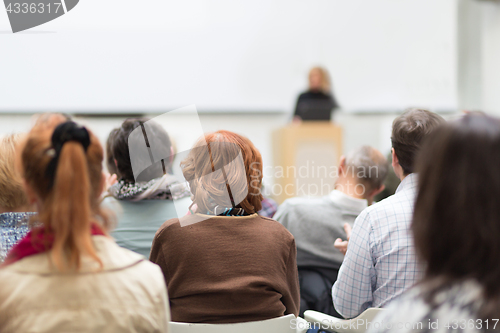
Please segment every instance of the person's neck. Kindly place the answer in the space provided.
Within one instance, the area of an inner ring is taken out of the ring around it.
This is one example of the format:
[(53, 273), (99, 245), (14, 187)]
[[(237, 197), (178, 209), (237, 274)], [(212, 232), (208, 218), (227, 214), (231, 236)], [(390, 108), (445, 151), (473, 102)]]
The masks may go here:
[(401, 182), (410, 174), (403, 174), (403, 172), (399, 178)]
[(363, 190), (361, 194), (360, 191), (360, 186), (364, 185), (360, 184), (352, 179), (347, 177), (342, 177), (341, 175), (337, 181), (335, 187), (335, 189), (353, 198), (358, 199), (366, 199), (365, 197), (365, 193), (366, 189), (363, 187), (361, 187)]
[(396, 175), (399, 180), (400, 178), (400, 181), (403, 181), (408, 175), (409, 174), (405, 174), (402, 167), (398, 164), (394, 165), (393, 163), (393, 168), (394, 172)]

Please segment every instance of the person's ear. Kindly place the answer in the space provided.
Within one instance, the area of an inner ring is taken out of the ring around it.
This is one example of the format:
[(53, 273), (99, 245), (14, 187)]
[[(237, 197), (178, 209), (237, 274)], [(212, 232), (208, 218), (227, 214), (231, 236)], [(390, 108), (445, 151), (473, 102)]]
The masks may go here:
[(114, 163), (116, 168), (118, 168), (118, 164), (116, 159), (113, 159)]
[(399, 161), (395, 152), (395, 150), (393, 147), (391, 150), (392, 160), (392, 164), (393, 168), (399, 166)]
[(371, 194), (370, 192), (370, 197), (374, 197), (380, 193), (385, 189), (385, 185), (382, 185), (377, 189), (372, 190)]
[(396, 175), (400, 180), (403, 178), (404, 178), (404, 172), (400, 164), (394, 148), (393, 147), (391, 151), (392, 159), (392, 166), (394, 171)]
[(385, 185), (382, 185), (377, 189), (372, 190), (368, 196), (366, 198), (367, 202), (368, 200), (368, 205), (371, 205), (373, 203), (374, 199), (374, 197), (385, 189)]
[(339, 170), (338, 175), (344, 174), (347, 170), (346, 169), (346, 158), (343, 154), (340, 158), (339, 165)]

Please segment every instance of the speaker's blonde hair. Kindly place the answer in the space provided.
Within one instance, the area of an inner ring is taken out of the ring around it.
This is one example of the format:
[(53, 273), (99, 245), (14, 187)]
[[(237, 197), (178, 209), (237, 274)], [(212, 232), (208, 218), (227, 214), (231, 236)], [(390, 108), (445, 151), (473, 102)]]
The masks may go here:
[(331, 85), (330, 78), (328, 72), (325, 68), (317, 66), (310, 69), (308, 76), (309, 77), (311, 76), (313, 72), (317, 72), (320, 74), (321, 78), (321, 91), (324, 93), (329, 94), (331, 90)]

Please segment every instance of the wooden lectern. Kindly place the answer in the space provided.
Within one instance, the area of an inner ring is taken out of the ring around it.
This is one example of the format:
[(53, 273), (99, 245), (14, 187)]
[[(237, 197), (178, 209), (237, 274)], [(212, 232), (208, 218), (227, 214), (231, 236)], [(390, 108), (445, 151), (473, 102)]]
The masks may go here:
[(342, 128), (330, 122), (314, 121), (307, 121), (300, 124), (292, 124), (277, 130), (273, 133), (274, 176), (274, 184), (272, 192), (276, 201), (281, 204), (285, 199), (296, 196), (318, 196), (325, 195), (333, 190), (337, 175), (339, 160), (342, 153)]

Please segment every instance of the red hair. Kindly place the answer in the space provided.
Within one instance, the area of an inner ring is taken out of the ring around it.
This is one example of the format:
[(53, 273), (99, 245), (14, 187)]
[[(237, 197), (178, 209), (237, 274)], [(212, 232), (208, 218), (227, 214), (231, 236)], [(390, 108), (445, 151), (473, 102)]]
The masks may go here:
[[(262, 207), (261, 203), (263, 198), (261, 193), (262, 177), (262, 158), (260, 153), (249, 139), (233, 132), (221, 130), (213, 133), (208, 133), (198, 141), (188, 155), (181, 163), (184, 176), (189, 183), (191, 191), (194, 197), (193, 201), (198, 207), (199, 213), (212, 212), (215, 205), (228, 206), (227, 197), (228, 192), (234, 198), (242, 198), (241, 202), (231, 202), (244, 208), (246, 213), (251, 214), (258, 212)], [(233, 162), (241, 152), (244, 168), (238, 162)], [(249, 192), (245, 195), (247, 188)]]
[(40, 200), (38, 221), (54, 234), (54, 242), (50, 252), (51, 258), (56, 267), (61, 271), (80, 268), (81, 256), (85, 254), (94, 259), (102, 265), (93, 245), (91, 237), (91, 224), (99, 222), (108, 228), (108, 220), (105, 214), (99, 209), (99, 198), (102, 188), (102, 171), (103, 149), (96, 137), (89, 130), (90, 142), (86, 152), (81, 144), (75, 141), (66, 142), (61, 149), (53, 185), (46, 175), (46, 170), (53, 157), (50, 153), (51, 149), (51, 136), (57, 126), (68, 119), (63, 116), (55, 114), (38, 122), (29, 133), (22, 150), (21, 159), (23, 175), (27, 183)]

